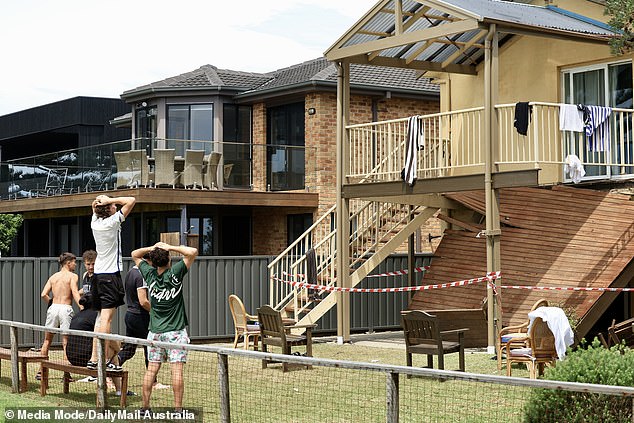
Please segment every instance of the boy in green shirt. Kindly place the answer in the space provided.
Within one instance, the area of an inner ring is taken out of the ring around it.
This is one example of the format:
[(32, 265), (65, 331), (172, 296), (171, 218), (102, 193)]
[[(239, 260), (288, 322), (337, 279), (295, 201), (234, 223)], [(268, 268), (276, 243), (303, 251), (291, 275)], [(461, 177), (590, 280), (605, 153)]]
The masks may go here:
[[(189, 343), (186, 327), (188, 323), (186, 314), (182, 288), (183, 279), (198, 253), (196, 248), (181, 246), (174, 246), (160, 242), (152, 246), (134, 250), (131, 255), (148, 286), (148, 293), (151, 306), (150, 317), (150, 331), (148, 335), (148, 340), (178, 344), (185, 344)], [(158, 347), (148, 347), (148, 358), (149, 362), (143, 383), (143, 408), (149, 408), (152, 385), (161, 366), (161, 363), (169, 360), (171, 369), (172, 385), (174, 396), (174, 407), (178, 410), (182, 409), (182, 403), (184, 390), (183, 367), (187, 357), (187, 351), (180, 349), (169, 349)], [(171, 267), (170, 251), (182, 254), (185, 258)], [(151, 266), (142, 259), (145, 254), (149, 254), (149, 258), (155, 267)]]

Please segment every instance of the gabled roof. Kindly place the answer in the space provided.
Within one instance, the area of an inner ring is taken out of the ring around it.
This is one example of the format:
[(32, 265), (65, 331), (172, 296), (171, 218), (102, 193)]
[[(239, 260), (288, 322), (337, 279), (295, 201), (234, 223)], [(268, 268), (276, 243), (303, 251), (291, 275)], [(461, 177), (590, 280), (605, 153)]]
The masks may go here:
[[(502, 279), (497, 284), (543, 287), (582, 287), (601, 288), (626, 286), (633, 277), (634, 238), (633, 234), (634, 204), (628, 196), (562, 186), (550, 189), (518, 188), (500, 190), (501, 256)], [(561, 290), (552, 291), (501, 289), (503, 325), (523, 323), (533, 302), (542, 297), (554, 305), (558, 303), (575, 309), (582, 320), (578, 334), (583, 337), (597, 320), (607, 309), (616, 294), (593, 291), (586, 292)], [(445, 233), (437, 249), (430, 269), (425, 275), (422, 284), (441, 283), (483, 276), (486, 272), (486, 239), (471, 232), (453, 230)], [(477, 308), (486, 294), (486, 285), (472, 286), (423, 291), (415, 295), (409, 307), (419, 309)], [(485, 200), (483, 191), (444, 194), (462, 204), (479, 216), (485, 216)]]
[(402, 0), (402, 9), (397, 9), (394, 0), (381, 0), (324, 53), (332, 61), (346, 59), (354, 63), (413, 68), (423, 70), (464, 73), (475, 73), (474, 67), (483, 59), (484, 41), (490, 25), (495, 24), (502, 44), (513, 34), (528, 34), (582, 41), (606, 43), (609, 38), (615, 35), (605, 24), (552, 6), (543, 7), (514, 2), (495, 0)]
[[(226, 90), (234, 94), (239, 93), (237, 97), (244, 99), (253, 96), (260, 96), (267, 93), (288, 91), (303, 87), (313, 88), (318, 85), (336, 87), (337, 70), (334, 64), (321, 57), (295, 65), (266, 73), (253, 73), (222, 69), (209, 65), (205, 65), (196, 70), (132, 89), (124, 92), (121, 97), (126, 99), (154, 93), (176, 92), (182, 90)], [(384, 69), (371, 66), (355, 65), (351, 69), (351, 86), (359, 88), (389, 90), (431, 95), (437, 95), (439, 88), (428, 78), (419, 78), (414, 70), (404, 69)]]

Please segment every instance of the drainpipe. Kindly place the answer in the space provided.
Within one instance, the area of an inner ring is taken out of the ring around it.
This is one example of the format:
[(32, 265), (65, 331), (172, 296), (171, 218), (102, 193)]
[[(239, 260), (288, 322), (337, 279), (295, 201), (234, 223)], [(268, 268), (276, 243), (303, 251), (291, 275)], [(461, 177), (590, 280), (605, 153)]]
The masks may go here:
[[(485, 105), (484, 109), (485, 119), (485, 188), (486, 226), (485, 234), (486, 238), (487, 272), (500, 271), (500, 237), (501, 233), (499, 221), (499, 199), (498, 194), (493, 185), (492, 177), (495, 159), (495, 144), (497, 129), (494, 106), (497, 99), (497, 37), (496, 24), (491, 24), (485, 42), (485, 56), (484, 85)], [(493, 289), (492, 285), (487, 285), (488, 344), (487, 352), (491, 354), (495, 353), (495, 311)]]

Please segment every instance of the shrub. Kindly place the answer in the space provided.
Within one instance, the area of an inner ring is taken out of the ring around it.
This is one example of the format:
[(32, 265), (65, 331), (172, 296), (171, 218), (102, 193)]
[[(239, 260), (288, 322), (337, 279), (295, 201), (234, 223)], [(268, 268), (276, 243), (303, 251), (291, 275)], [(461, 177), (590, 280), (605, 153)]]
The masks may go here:
[[(531, 394), (525, 410), (525, 422), (617, 422), (632, 421), (632, 398), (600, 394), (547, 389), (535, 389)], [(555, 367), (547, 370), (544, 379), (584, 383), (624, 386), (634, 386), (634, 351), (622, 345), (614, 346), (608, 350), (596, 339), (588, 346), (583, 345), (575, 351), (569, 353), (564, 361), (558, 362)]]

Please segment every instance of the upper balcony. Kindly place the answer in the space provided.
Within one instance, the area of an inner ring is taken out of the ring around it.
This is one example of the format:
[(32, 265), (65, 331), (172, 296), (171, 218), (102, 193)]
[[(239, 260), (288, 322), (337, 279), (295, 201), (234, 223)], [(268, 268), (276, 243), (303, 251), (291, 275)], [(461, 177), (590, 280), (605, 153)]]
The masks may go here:
[[(614, 108), (610, 116), (609, 144), (601, 151), (592, 151), (583, 133), (560, 130), (559, 123), (560, 104), (531, 102), (532, 114), (527, 135), (519, 135), (514, 126), (515, 104), (502, 104), (495, 107), (497, 127), (494, 131), (493, 154), (494, 159), (493, 178), (499, 177), (498, 186), (547, 185), (572, 182), (572, 177), (565, 169), (566, 158), (570, 155), (577, 155), (586, 172), (580, 181), (601, 181), (633, 178), (634, 174), (634, 146), (632, 136), (632, 119), (634, 110)], [(418, 151), (417, 184), (421, 193), (483, 188), (487, 142), (485, 135), (484, 107), (421, 116), (424, 135), (424, 149)], [(394, 181), (402, 183), (401, 174), (405, 161), (407, 141), (407, 118), (347, 126), (349, 163), (347, 164), (345, 196), (396, 195), (410, 191), (405, 188), (395, 190)]]
[(178, 190), (196, 190), (212, 192), (227, 191), (271, 192), (276, 191), (305, 191), (315, 184), (315, 173), (314, 152), (307, 152), (308, 148), (284, 145), (260, 145), (240, 143), (154, 139), (133, 139), (17, 159), (0, 163), (0, 200), (17, 200), (133, 188), (168, 188)]

